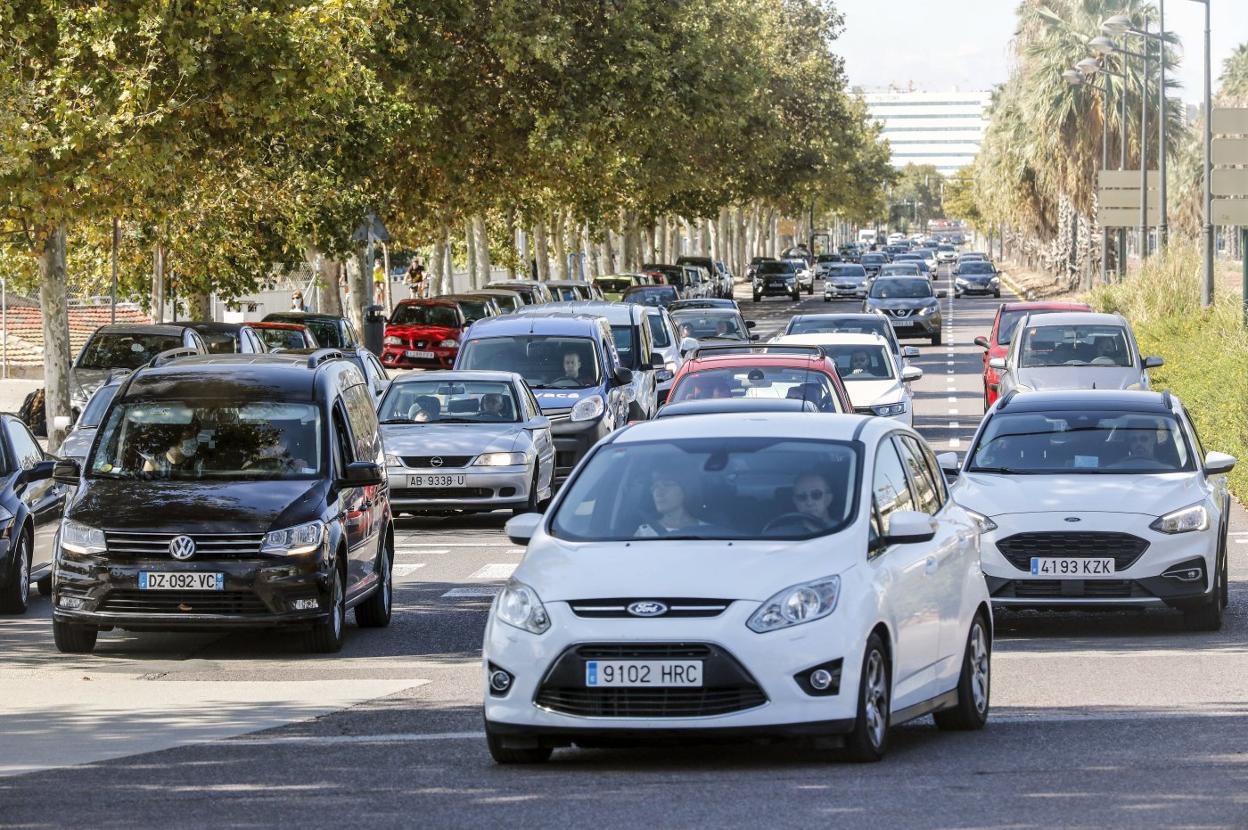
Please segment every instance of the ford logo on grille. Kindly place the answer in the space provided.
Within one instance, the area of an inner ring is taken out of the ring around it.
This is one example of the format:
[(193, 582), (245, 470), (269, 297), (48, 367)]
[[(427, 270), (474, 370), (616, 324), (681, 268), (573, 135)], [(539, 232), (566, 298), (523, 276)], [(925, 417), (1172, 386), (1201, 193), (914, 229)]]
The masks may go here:
[(186, 560), (192, 557), (196, 551), (196, 546), (194, 541), (190, 536), (182, 535), (173, 538), (169, 544), (169, 551), (172, 557), (179, 560)]
[(1077, 523), (1081, 521), (1081, 519), (1077, 517), (1066, 517), (1063, 521), (1070, 523)]
[(440, 457), (432, 457), (430, 460), (430, 466), (435, 468), (443, 466), (443, 459)]
[(628, 613), (633, 616), (644, 617), (656, 617), (666, 614), (668, 610), (668, 606), (662, 602), (652, 601), (638, 601), (627, 606)]

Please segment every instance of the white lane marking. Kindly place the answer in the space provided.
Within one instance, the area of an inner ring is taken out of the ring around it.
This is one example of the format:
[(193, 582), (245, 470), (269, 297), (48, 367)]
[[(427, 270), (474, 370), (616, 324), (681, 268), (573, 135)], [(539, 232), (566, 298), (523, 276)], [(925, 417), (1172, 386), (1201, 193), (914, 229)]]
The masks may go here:
[(950, 448), (955, 449), (959, 448), (961, 445), (961, 440), (958, 438), (951, 438), (949, 441)]
[(1248, 538), (1240, 538), (1242, 539), (1238, 539), (1234, 540), (1236, 544), (1241, 544), (1248, 545)]
[(450, 732), (446, 733), (387, 733), (372, 735), (281, 736), (264, 737), (260, 736), (233, 739), (228, 742), (230, 746), (245, 745), (253, 745), (257, 746), (283, 744), (329, 745), (341, 744), (401, 743), (452, 740), (479, 740), (485, 737), (484, 732)]
[(956, 403), (958, 399), (954, 396), (950, 396), (947, 400), (951, 403)]
[(409, 576), (421, 568), (425, 567), (426, 563), (418, 563), (416, 564), (397, 564), (393, 566), (394, 575), (399, 576)]
[(948, 413), (948, 414), (952, 415), (956, 415), (959, 414), (959, 410), (956, 408), (949, 408)]
[(1059, 710), (1037, 711), (1004, 711), (999, 706), (992, 711), (992, 723), (1071, 723), (1105, 721), (1145, 721), (1184, 718), (1221, 718), (1242, 717), (1242, 712), (1225, 709), (1193, 709), (1183, 708), (1170, 711), (1139, 711), (1093, 712), (1076, 710), (1066, 711)]
[[(947, 360), (946, 365), (950, 366), (954, 366), (956, 362), (953, 360)], [(952, 353), (948, 353), (951, 355), (952, 357)]]
[(469, 579), (509, 579), (518, 565), (514, 563), (491, 563), (485, 565), (469, 577)]
[(498, 593), (502, 588), (498, 586), (469, 586), (456, 588), (452, 589), (441, 595), (442, 598), (475, 597), (491, 597)]
[(954, 430), (957, 430), (961, 428), (959, 422), (951, 422), (950, 424), (950, 428)]
[(411, 556), (440, 555), (450, 554), (450, 550), (445, 548), (437, 549), (413, 549), (400, 543), (396, 543), (395, 548), (396, 554), (403, 554)]

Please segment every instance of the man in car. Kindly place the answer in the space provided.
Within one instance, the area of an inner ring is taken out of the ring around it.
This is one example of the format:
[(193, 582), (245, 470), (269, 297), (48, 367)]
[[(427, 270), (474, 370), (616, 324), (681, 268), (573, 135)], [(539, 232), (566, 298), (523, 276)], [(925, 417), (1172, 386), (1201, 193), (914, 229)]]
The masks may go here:
[(731, 390), (726, 381), (721, 378), (703, 378), (695, 377), (690, 380), (690, 390), (686, 398), (692, 400), (727, 398), (732, 397)]
[(438, 420), (440, 413), (440, 403), (436, 398), (429, 396), (419, 396), (409, 410), (408, 419), (420, 423), (425, 423)]
[(169, 446), (163, 451), (145, 458), (142, 468), (143, 473), (159, 477), (167, 477), (175, 471), (188, 470), (194, 466), (199, 447), (198, 438), (199, 426), (193, 423), (189, 423), (181, 429)]
[(480, 414), (481, 419), (487, 421), (500, 421), (509, 420), (505, 411), (503, 395), (496, 393), (487, 393), (482, 396)]
[(852, 375), (860, 375), (869, 373), (871, 366), (870, 356), (864, 350), (855, 350), (851, 355), (850, 367)]
[(798, 476), (793, 486), (793, 501), (796, 512), (802, 514), (803, 520), (812, 531), (830, 527), (835, 523), (835, 518), (830, 513), (833, 494), (829, 482), (823, 475), (813, 472), (807, 472)]
[(806, 382), (791, 387), (786, 394), (787, 399), (810, 401), (816, 405), (821, 412), (836, 412), (836, 409), (830, 397), (820, 383)]
[(582, 363), (580, 354), (574, 351), (569, 351), (564, 353), (562, 358), (563, 376), (555, 380), (556, 384), (562, 381), (570, 381), (579, 386), (584, 386), (591, 385), (592, 381), (582, 376)]
[(279, 431), (272, 435), (265, 444), (257, 449), (253, 457), (248, 459), (243, 465), (243, 470), (260, 470), (269, 472), (292, 473), (299, 473), (310, 466), (304, 459), (291, 457), (286, 435)]
[(676, 472), (657, 472), (651, 479), (650, 492), (653, 508), (659, 515), (653, 522), (640, 524), (635, 534), (638, 538), (651, 538), (676, 534), (706, 524), (689, 513), (688, 504), (696, 500), (695, 485), (690, 481), (685, 480)]

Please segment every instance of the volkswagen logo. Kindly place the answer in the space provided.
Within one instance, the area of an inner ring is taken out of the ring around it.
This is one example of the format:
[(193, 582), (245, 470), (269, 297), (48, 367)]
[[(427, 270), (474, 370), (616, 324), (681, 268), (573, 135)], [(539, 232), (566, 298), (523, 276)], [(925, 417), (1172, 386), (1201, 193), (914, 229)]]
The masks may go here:
[(172, 539), (169, 544), (169, 551), (172, 557), (179, 560), (186, 560), (192, 557), (196, 551), (196, 546), (194, 540), (190, 537), (183, 534)]
[(443, 466), (443, 459), (440, 457), (432, 457), (430, 460), (430, 466), (436, 468)]
[(630, 615), (640, 617), (656, 617), (666, 614), (669, 609), (667, 605), (661, 602), (655, 601), (639, 601), (631, 603), (627, 606), (627, 610)]

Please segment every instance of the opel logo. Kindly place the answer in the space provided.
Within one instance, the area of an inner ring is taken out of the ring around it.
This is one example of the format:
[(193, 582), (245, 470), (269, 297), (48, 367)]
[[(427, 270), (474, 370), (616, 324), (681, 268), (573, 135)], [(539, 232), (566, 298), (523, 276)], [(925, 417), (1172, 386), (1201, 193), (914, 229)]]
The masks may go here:
[(629, 604), (626, 609), (630, 615), (640, 617), (656, 617), (666, 614), (669, 609), (667, 605), (661, 602), (653, 601), (640, 601)]
[(194, 541), (190, 536), (182, 535), (172, 539), (169, 544), (169, 550), (172, 557), (179, 560), (186, 560), (192, 557), (196, 551), (196, 546)]
[(436, 468), (443, 466), (443, 459), (440, 457), (432, 457), (430, 460), (430, 466)]

